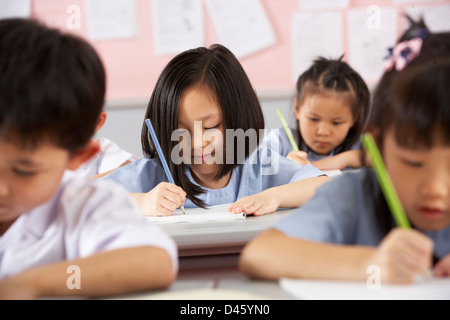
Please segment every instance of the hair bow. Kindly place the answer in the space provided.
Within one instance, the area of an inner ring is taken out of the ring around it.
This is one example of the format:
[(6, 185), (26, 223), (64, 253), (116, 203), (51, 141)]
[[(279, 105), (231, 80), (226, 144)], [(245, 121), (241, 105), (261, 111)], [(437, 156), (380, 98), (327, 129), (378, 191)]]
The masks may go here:
[(417, 37), (410, 40), (404, 41), (397, 44), (393, 47), (388, 49), (390, 54), (385, 58), (384, 66), (386, 71), (390, 71), (394, 66), (396, 71), (400, 71), (404, 69), (416, 56), (418, 56), (421, 50), (423, 41), (421, 37)]

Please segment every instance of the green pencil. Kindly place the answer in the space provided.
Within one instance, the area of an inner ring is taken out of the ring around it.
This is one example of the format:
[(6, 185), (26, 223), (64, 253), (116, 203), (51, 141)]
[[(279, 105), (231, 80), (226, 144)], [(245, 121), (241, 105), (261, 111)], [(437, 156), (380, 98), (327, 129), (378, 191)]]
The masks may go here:
[(399, 199), (391, 180), (381, 156), (376, 144), (371, 134), (369, 133), (365, 133), (362, 138), (362, 143), (365, 149), (369, 154), (378, 180), (383, 193), (385, 197), (392, 214), (398, 226), (400, 227), (409, 229), (411, 226), (402, 206)]
[(284, 128), (287, 135), (293, 148), (295, 151), (299, 151), (299, 149), (295, 141), (291, 131), (286, 122), (282, 114), (280, 109), (276, 109), (278, 115)]

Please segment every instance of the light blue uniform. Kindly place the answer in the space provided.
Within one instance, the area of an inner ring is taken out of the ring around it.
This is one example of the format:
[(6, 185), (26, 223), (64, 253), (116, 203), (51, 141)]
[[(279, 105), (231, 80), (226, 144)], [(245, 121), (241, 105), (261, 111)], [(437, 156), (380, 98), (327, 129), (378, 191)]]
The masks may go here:
[[(356, 169), (342, 174), (318, 188), (316, 195), (305, 204), (287, 217), (281, 220), (272, 227), (291, 237), (305, 239), (313, 241), (347, 245), (356, 245), (377, 246), (385, 236), (390, 229), (394, 227), (395, 223), (385, 201), (378, 200), (377, 195), (381, 195), (381, 191), (378, 185), (373, 169)], [(436, 257), (440, 259), (450, 254), (450, 226), (442, 230), (433, 232), (423, 232), (434, 241), (434, 252)]]
[[(293, 148), (287, 135), (284, 128), (278, 128), (270, 131), (270, 132), (266, 137), (264, 142), (270, 147), (276, 151), (280, 154), (285, 157), (293, 150)], [(290, 128), (291, 132), (292, 132), (297, 145), (301, 151), (307, 152), (307, 156), (309, 161), (313, 162), (318, 160), (336, 155), (336, 149), (332, 150), (329, 155), (321, 155), (316, 153), (308, 148), (307, 148), (305, 144), (299, 145), (298, 134), (295, 134), (295, 129)], [(360, 141), (358, 141), (352, 146), (351, 150), (356, 150), (360, 148)]]
[[(249, 156), (243, 164), (239, 165), (233, 170), (230, 181), (226, 187), (219, 189), (212, 189), (202, 188), (207, 191), (197, 196), (208, 206), (232, 203), (245, 196), (252, 195), (261, 192), (265, 189), (282, 185), (292, 182), (304, 179), (323, 175), (323, 172), (311, 165), (299, 165), (281, 156), (272, 150), (267, 148), (260, 148)], [(143, 158), (118, 169), (103, 178), (112, 180), (123, 185), (130, 193), (137, 193), (148, 192), (162, 182), (167, 182), (168, 180), (162, 167), (156, 159)], [(184, 165), (186, 174), (192, 182), (198, 185), (194, 180), (188, 166)], [(187, 198), (184, 206), (187, 208), (197, 207)]]

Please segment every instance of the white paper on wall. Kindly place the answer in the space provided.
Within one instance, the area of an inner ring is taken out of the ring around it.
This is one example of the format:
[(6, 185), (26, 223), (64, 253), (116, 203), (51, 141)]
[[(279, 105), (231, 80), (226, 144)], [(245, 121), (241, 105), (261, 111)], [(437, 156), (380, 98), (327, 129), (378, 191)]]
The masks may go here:
[(0, 19), (13, 18), (27, 18), (30, 16), (31, 8), (31, 0), (0, 0)]
[(388, 48), (394, 46), (397, 39), (397, 9), (387, 8), (379, 8), (375, 10), (361, 9), (352, 9), (347, 12), (348, 48), (348, 63), (363, 77), (366, 82), (371, 83), (378, 81), (384, 71), (384, 59), (388, 53)]
[(234, 53), (239, 58), (252, 54), (275, 44), (275, 35), (270, 22), (262, 5), (260, 0), (206, 0), (207, 8), (218, 36), (220, 42)]
[(154, 45), (156, 54), (176, 54), (186, 50), (204, 45), (204, 30), (202, 0), (152, 0), (152, 16), (154, 41)]
[(86, 0), (87, 26), (90, 39), (95, 40), (108, 40), (128, 38), (134, 38), (137, 34), (137, 21), (136, 0)]
[(299, 75), (305, 71), (312, 64), (314, 60), (321, 56), (325, 58), (336, 59), (344, 54), (343, 39), (343, 26), (341, 13), (337, 12), (326, 12), (324, 13), (295, 13), (292, 20), (293, 68), (293, 81), (296, 82)]
[(299, 0), (299, 7), (303, 9), (333, 8), (344, 8), (348, 6), (349, 4), (349, 0), (319, 0), (321, 1), (315, 0)]

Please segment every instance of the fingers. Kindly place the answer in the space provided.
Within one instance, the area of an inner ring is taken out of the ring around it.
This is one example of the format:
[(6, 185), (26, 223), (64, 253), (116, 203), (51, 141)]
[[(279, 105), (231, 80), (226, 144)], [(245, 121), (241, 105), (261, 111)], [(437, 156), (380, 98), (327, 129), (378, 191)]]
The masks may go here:
[(447, 255), (446, 257), (439, 261), (436, 265), (433, 270), (433, 276), (438, 277), (449, 277), (450, 275), (450, 255)]
[(144, 195), (145, 199), (145, 214), (153, 216), (165, 216), (169, 215), (179, 207), (185, 203), (186, 195), (183, 189), (171, 183), (164, 182), (159, 184), (154, 188)]
[(307, 153), (303, 151), (292, 151), (285, 157), (287, 158), (302, 165), (305, 165), (311, 162), (307, 160)]
[(426, 272), (431, 265), (431, 258), (433, 250), (433, 244), (432, 240), (423, 234), (415, 230), (408, 230), (397, 228), (389, 233), (382, 242), (378, 249), (381, 257), (380, 262), (383, 268), (384, 280), (391, 283), (410, 283), (414, 281), (415, 277)]

